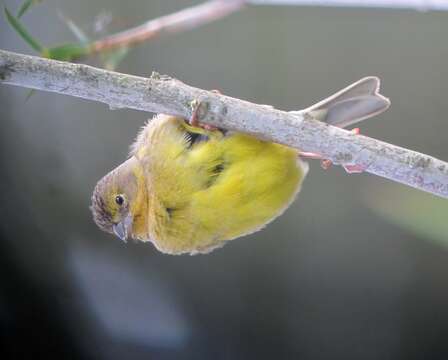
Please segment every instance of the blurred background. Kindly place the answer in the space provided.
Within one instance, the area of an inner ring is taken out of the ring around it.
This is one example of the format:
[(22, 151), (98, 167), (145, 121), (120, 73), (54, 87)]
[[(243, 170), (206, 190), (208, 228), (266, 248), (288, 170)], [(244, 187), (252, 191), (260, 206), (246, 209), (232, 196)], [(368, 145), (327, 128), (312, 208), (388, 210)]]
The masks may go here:
[[(0, 204), (0, 350), (5, 358), (51, 354), (62, 358), (129, 359), (447, 359), (448, 307), (448, 226), (445, 220), (447, 202), (368, 174), (348, 175), (338, 166), (325, 171), (314, 161), (300, 196), (288, 211), (264, 230), (231, 243), (207, 256), (164, 256), (148, 243), (124, 243), (96, 228), (89, 209), (91, 192), (98, 179), (124, 160), (135, 135), (150, 115), (132, 110), (111, 110), (102, 104), (39, 91), (26, 101), (28, 89), (0, 85), (0, 186), (3, 192)], [(382, 78), (382, 92), (393, 101), (389, 111), (360, 125), (363, 134), (447, 160), (448, 106), (448, 13), (432, 12), (255, 6), (200, 28), (173, 36), (162, 37), (133, 49), (117, 70), (147, 77), (153, 70), (205, 89), (219, 89), (225, 94), (287, 110), (301, 109), (366, 75), (376, 75)], [(201, 1), (135, 1), (101, 0), (90, 1), (46, 0), (22, 17), (31, 33), (48, 45), (75, 40), (73, 35), (57, 14), (68, 16), (89, 35), (97, 38), (194, 4)], [(0, 49), (34, 54), (1, 17), (0, 22)], [(9, 0), (5, 3), (15, 12), (21, 2)], [(98, 15), (107, 20), (99, 27)]]

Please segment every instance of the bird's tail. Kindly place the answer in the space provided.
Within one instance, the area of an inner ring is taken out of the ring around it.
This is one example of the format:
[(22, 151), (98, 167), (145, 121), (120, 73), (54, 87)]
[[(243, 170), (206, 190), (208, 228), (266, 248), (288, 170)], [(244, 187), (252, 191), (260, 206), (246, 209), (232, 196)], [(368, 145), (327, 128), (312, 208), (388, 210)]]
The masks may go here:
[(310, 107), (299, 112), (303, 114), (307, 114), (320, 121), (339, 127), (345, 127), (379, 114), (386, 110), (390, 105), (390, 100), (379, 93), (380, 87), (380, 82), (379, 78), (371, 76), (372, 77), (366, 77), (350, 85), (329, 97)]

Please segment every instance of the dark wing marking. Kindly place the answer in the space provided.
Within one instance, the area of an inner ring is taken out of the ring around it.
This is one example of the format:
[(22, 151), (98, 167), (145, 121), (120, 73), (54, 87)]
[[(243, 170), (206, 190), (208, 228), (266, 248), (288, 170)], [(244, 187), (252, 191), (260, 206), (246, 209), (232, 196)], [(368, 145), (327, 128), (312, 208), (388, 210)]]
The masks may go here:
[(206, 183), (205, 182), (205, 187), (208, 188), (215, 184), (219, 177), (225, 169), (226, 168), (224, 159), (221, 158), (217, 160), (217, 164), (213, 167), (211, 168), (209, 177)]
[(206, 135), (199, 133), (192, 132), (186, 131), (185, 136), (185, 137), (187, 141), (187, 148), (190, 149), (196, 144), (202, 142), (210, 140), (208, 139), (210, 138)]

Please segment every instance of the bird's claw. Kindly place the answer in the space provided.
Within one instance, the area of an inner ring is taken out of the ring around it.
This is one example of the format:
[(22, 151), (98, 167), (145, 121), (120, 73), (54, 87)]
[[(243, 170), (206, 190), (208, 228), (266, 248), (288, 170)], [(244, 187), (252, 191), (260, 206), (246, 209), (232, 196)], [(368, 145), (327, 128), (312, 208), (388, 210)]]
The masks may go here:
[[(331, 160), (322, 158), (322, 156), (318, 154), (310, 152), (302, 152), (301, 151), (300, 156), (307, 158), (316, 159), (320, 159), (321, 161), (320, 162), (321, 166), (324, 170), (328, 170), (332, 165), (333, 163)], [(342, 165), (342, 166), (348, 174), (361, 173), (365, 171), (365, 167), (361, 165), (357, 164), (353, 164), (355, 165)], [(361, 132), (359, 128), (355, 128), (350, 131), (354, 134), (357, 135)]]
[(347, 173), (351, 174), (360, 173), (364, 172), (365, 171), (365, 167), (361, 165), (356, 164), (354, 165), (343, 165), (343, 167)]
[[(199, 100), (194, 100), (191, 104), (192, 109), (192, 113), (191, 117), (188, 122), (191, 126), (200, 128), (204, 129), (208, 131), (212, 131), (219, 130), (219, 128), (215, 126), (207, 124), (201, 124), (198, 119), (198, 113), (200, 109), (201, 105), (201, 101)], [(216, 94), (220, 94), (222, 93), (218, 90), (212, 90), (210, 91)]]

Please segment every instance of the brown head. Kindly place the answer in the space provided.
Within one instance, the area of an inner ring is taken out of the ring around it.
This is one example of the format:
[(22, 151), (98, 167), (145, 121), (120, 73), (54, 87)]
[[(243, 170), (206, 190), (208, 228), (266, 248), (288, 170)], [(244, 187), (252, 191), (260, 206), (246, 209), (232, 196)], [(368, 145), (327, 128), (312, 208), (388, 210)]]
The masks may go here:
[(117, 235), (121, 240), (126, 241), (133, 233), (133, 224), (136, 213), (141, 207), (139, 204), (142, 200), (142, 193), (146, 194), (143, 183), (144, 183), (144, 177), (138, 160), (133, 156), (101, 179), (97, 184), (93, 192), (91, 209), (95, 223), (104, 231)]

